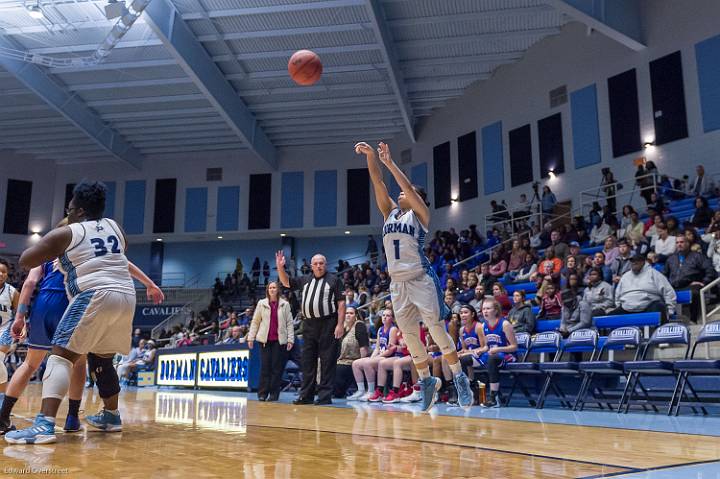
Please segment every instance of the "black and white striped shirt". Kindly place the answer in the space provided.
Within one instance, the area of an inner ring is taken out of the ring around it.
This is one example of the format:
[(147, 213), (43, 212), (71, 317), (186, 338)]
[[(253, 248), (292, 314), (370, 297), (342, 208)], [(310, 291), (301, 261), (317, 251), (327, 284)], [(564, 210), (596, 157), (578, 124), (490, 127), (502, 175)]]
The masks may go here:
[(300, 277), (290, 278), (290, 287), (294, 290), (300, 290), (302, 294), (301, 301), (301, 310), (305, 319), (318, 319), (337, 314), (338, 305), (338, 301), (344, 301), (342, 294), (341, 282), (336, 276), (330, 273), (326, 273), (323, 277), (317, 278), (312, 274)]

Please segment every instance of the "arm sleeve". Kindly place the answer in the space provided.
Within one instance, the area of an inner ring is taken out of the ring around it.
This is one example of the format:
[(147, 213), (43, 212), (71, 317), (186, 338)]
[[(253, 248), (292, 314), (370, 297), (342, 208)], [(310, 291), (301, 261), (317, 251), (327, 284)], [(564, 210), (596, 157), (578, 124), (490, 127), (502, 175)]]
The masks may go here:
[(297, 277), (288, 275), (289, 277), (290, 289), (293, 290), (298, 290), (302, 288), (306, 281), (306, 276)]
[(335, 305), (337, 306), (340, 301), (344, 301), (344, 297), (342, 293), (342, 287), (340, 278), (336, 277), (334, 277), (334, 284), (333, 288), (334, 298)]
[(358, 322), (355, 327), (355, 331), (356, 339), (360, 347), (369, 347), (369, 336), (367, 330), (367, 328), (364, 323)]
[(663, 297), (669, 312), (673, 313), (676, 309), (677, 297), (675, 291), (665, 276), (660, 274), (656, 274), (656, 283)]

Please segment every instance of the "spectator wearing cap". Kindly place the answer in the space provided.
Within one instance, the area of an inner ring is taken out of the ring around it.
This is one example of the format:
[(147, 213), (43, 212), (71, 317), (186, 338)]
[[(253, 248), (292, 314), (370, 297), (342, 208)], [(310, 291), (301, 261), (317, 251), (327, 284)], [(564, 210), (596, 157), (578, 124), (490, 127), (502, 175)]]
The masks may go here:
[(663, 272), (667, 276), (672, 287), (678, 290), (691, 290), (690, 320), (697, 323), (700, 310), (700, 289), (715, 279), (716, 273), (709, 258), (697, 252), (691, 251), (689, 242), (685, 236), (681, 235), (676, 238), (676, 252), (668, 257)]
[(575, 257), (579, 265), (584, 265), (587, 255), (581, 254), (581, 247), (579, 242), (575, 241), (571, 241), (568, 246), (569, 246), (569, 254)]
[(631, 269), (623, 275), (617, 285), (615, 292), (615, 309), (608, 314), (621, 314), (645, 312), (660, 312), (663, 323), (675, 313), (676, 303), (676, 292), (666, 277), (647, 264), (645, 255), (635, 255), (631, 260)]
[(630, 262), (632, 255), (630, 245), (626, 239), (623, 238), (618, 241), (618, 254), (610, 267), (612, 274), (612, 280), (614, 284), (617, 284), (625, 273), (630, 270)]

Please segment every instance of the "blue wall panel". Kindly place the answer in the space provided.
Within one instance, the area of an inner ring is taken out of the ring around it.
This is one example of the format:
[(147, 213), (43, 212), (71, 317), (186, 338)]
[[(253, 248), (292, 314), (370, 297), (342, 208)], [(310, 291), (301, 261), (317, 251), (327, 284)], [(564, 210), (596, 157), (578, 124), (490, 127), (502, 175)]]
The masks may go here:
[(502, 132), (502, 122), (496, 122), (481, 129), (482, 143), (483, 179), (484, 193), (486, 195), (502, 191), (504, 190), (504, 172), (503, 155)]
[(287, 172), (282, 174), (281, 199), (281, 228), (303, 228), (304, 184), (304, 172)]
[(115, 214), (116, 188), (116, 182), (104, 182), (107, 188), (106, 203), (105, 211), (103, 216), (110, 218), (114, 218)]
[(239, 213), (240, 191), (239, 186), (218, 187), (216, 231), (234, 231), (239, 229)]
[(571, 115), (573, 143), (573, 156), (576, 169), (596, 164), (601, 162), (601, 151), (598, 121), (597, 93), (595, 84), (589, 86), (571, 93)]
[(720, 35), (717, 35), (695, 45), (698, 74), (700, 97), (702, 111), (704, 132), (708, 132), (720, 129)]
[(396, 200), (401, 190), (397, 182), (393, 176), (389, 171), (385, 170), (385, 178), (384, 180), (390, 196), (393, 200)]
[(321, 170), (315, 172), (314, 199), (314, 227), (328, 227), (337, 225), (337, 170)]
[(410, 177), (412, 183), (420, 186), (428, 192), (427, 166), (427, 163), (422, 163), (412, 167)]
[(197, 188), (186, 188), (185, 213), (185, 232), (206, 232), (207, 227), (208, 187), (199, 187)]
[(127, 234), (142, 234), (144, 229), (145, 198), (146, 190), (146, 182), (143, 180), (136, 180), (125, 182), (125, 195), (123, 218), (123, 225), (124, 229)]

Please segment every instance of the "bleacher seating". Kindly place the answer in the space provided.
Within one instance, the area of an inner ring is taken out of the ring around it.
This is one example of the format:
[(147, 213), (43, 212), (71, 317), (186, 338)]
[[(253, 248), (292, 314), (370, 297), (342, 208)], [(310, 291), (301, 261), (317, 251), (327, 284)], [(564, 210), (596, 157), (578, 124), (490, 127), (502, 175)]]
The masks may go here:
[[(700, 332), (690, 355), (690, 359), (685, 359), (674, 361), (674, 370), (678, 375), (677, 382), (675, 388), (677, 392), (675, 405), (671, 403), (669, 413), (672, 414), (674, 406), (674, 414), (677, 416), (683, 404), (690, 405), (695, 410), (694, 405), (703, 402), (692, 386), (689, 380), (690, 376), (716, 376), (720, 375), (720, 360), (716, 359), (695, 359), (695, 354), (699, 345), (720, 341), (720, 321), (715, 321), (705, 325)], [(693, 402), (683, 400), (686, 387), (691, 391)], [(701, 407), (702, 413), (707, 414), (706, 408)]]

